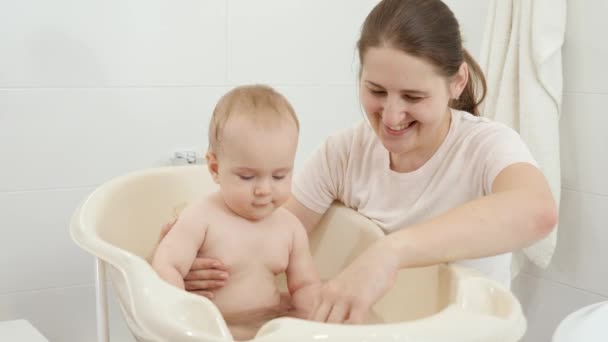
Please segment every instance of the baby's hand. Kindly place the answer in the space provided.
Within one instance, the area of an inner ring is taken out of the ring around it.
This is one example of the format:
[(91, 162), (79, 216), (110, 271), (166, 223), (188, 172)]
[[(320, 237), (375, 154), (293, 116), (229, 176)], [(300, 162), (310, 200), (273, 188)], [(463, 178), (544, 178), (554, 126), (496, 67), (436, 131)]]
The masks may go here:
[(221, 263), (219, 260), (201, 257), (197, 257), (194, 262), (189, 272), (184, 279), (185, 287), (187, 291), (213, 299), (213, 291), (223, 287), (229, 276), (229, 268)]

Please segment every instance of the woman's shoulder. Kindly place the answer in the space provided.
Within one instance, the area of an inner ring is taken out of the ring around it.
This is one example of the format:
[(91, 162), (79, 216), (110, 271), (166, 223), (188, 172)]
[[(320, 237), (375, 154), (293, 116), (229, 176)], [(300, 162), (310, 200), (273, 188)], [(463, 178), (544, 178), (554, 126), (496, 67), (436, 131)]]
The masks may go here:
[(477, 116), (465, 111), (455, 110), (453, 112), (453, 119), (459, 122), (460, 125), (464, 128), (475, 128), (484, 129), (492, 128), (497, 125), (507, 127), (506, 125), (482, 116)]
[[(500, 141), (506, 138), (508, 139), (504, 142), (514, 139), (520, 140), (519, 133), (512, 128), (501, 122), (495, 121), (485, 117), (477, 116), (467, 112), (454, 110), (453, 118), (456, 129), (456, 139), (474, 141), (481, 141), (490, 139)], [(500, 136), (502, 138), (493, 139)]]
[(496, 160), (512, 160), (525, 161), (535, 163), (534, 159), (529, 150), (526, 144), (516, 130), (501, 122), (482, 117), (478, 117), (466, 112), (460, 112), (456, 115), (458, 129), (452, 144), (453, 148), (462, 151), (465, 158), (476, 158), (497, 164)]

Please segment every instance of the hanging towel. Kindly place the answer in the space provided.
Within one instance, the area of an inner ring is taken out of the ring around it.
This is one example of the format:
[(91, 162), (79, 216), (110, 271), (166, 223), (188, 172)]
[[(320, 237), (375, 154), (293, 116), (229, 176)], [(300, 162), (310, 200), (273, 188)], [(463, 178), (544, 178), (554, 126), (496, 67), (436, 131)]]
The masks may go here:
[[(562, 94), (562, 69), (561, 48), (564, 42), (566, 19), (566, 0), (491, 0), (482, 45), (480, 64), (487, 77), (488, 91), (482, 111), (486, 117), (504, 123), (517, 130), (530, 149), (547, 179), (555, 199), (559, 206), (561, 184), (559, 143), (559, 117), (561, 112)], [(557, 232), (557, 226), (551, 234), (544, 239), (525, 249), (514, 254), (513, 275), (517, 274), (521, 268), (524, 255), (539, 267), (547, 267), (555, 251)]]

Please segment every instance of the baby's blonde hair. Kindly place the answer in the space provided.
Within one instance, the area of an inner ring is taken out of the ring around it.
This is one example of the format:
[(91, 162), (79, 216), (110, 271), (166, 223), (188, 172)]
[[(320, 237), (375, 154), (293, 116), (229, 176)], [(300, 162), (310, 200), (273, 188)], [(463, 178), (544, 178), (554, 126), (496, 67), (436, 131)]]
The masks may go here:
[(229, 118), (236, 115), (243, 116), (247, 116), (258, 122), (266, 123), (271, 121), (276, 122), (280, 119), (292, 118), (299, 132), (299, 122), (293, 108), (284, 96), (269, 86), (256, 84), (236, 87), (224, 95), (218, 102), (213, 112), (209, 127), (209, 150), (217, 153), (217, 148), (221, 138), (221, 134), (224, 127)]

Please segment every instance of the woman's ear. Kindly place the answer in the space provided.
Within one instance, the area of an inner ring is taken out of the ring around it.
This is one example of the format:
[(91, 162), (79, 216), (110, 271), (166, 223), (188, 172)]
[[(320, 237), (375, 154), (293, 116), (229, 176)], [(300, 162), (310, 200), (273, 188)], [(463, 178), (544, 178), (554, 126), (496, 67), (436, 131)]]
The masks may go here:
[(214, 180), (217, 184), (219, 182), (218, 169), (218, 162), (217, 157), (215, 153), (211, 151), (208, 151), (205, 157), (206, 157), (207, 164), (209, 172)]
[(469, 73), (468, 64), (464, 61), (460, 66), (456, 74), (453, 76), (450, 89), (451, 93), (451, 97), (454, 99), (458, 99), (464, 90), (468, 82), (469, 78)]

